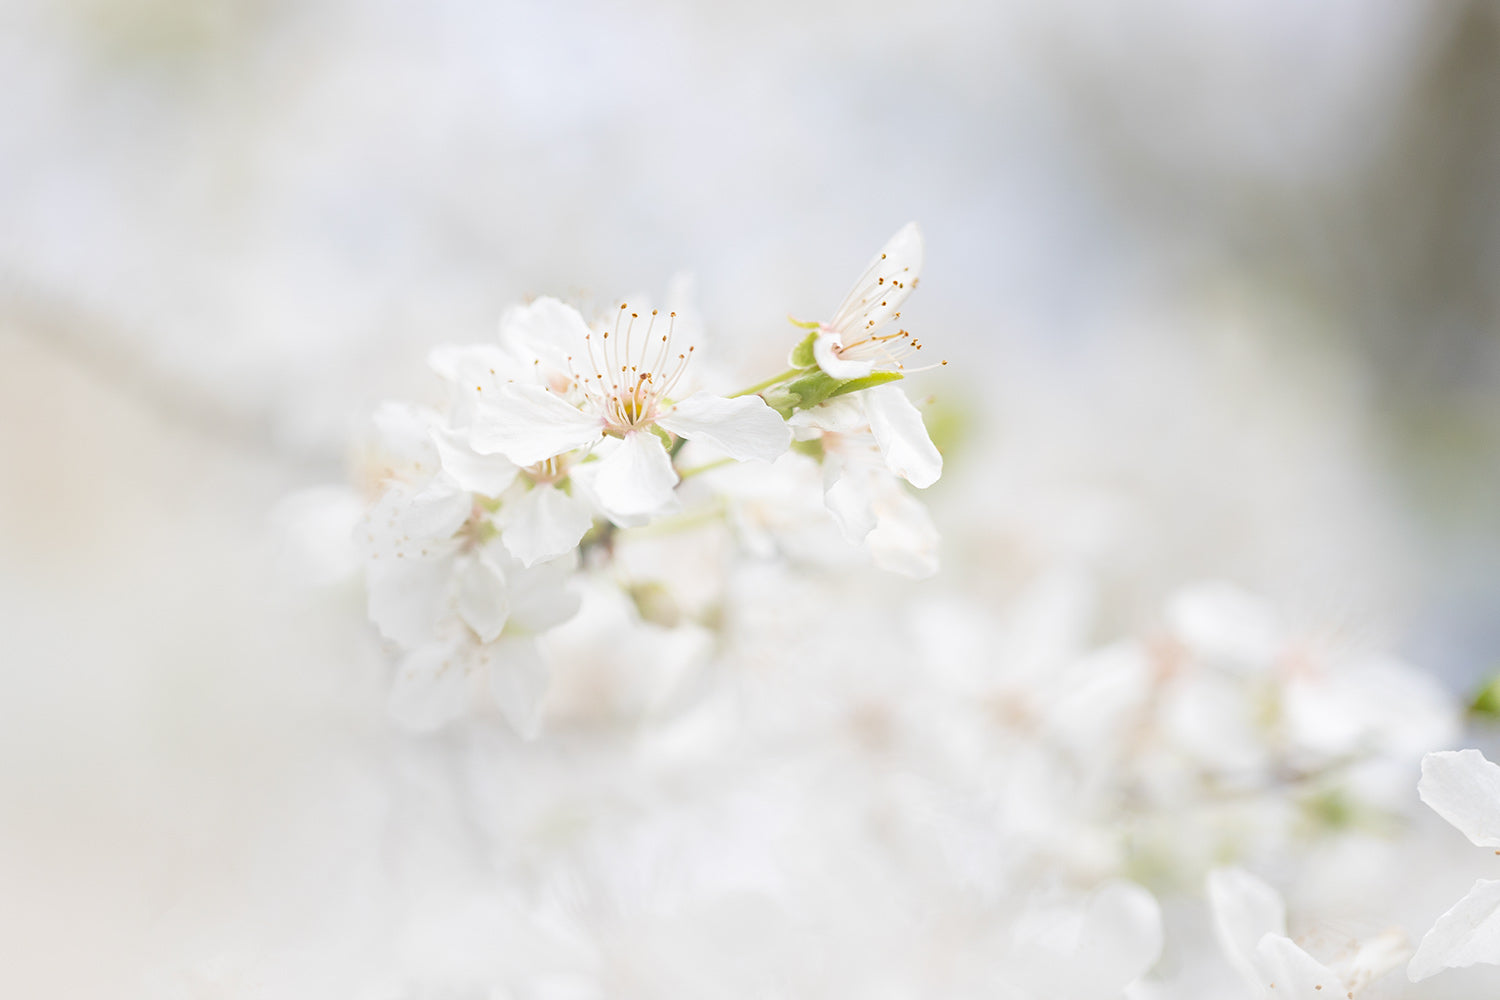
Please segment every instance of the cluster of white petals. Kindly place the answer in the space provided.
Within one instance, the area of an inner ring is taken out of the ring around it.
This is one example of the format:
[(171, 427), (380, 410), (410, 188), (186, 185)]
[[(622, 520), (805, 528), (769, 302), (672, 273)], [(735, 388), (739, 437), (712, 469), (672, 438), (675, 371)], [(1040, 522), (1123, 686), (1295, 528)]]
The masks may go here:
[[(901, 385), (830, 378), (813, 361), (742, 393), (722, 393), (700, 383), (699, 330), (676, 311), (620, 302), (592, 319), (560, 300), (542, 297), (506, 312), (494, 342), (439, 347), (428, 362), (445, 387), (440, 408), (389, 402), (376, 413), (371, 497), (360, 530), (370, 617), (397, 654), (389, 706), (393, 718), (414, 729), (436, 729), (493, 703), (518, 733), (536, 736), (549, 684), (547, 635), (577, 614), (584, 591), (611, 586), (649, 619), (686, 589), (712, 593), (738, 557), (806, 556), (829, 546), (815, 537), (838, 531), (880, 566), (915, 577), (936, 572), (938, 536), (925, 509), (901, 484), (927, 488), (940, 477), (942, 459)], [(736, 535), (731, 546), (691, 589), (681, 569), (646, 584), (629, 578), (631, 560), (641, 560), (639, 537), (685, 533), (698, 544), (726, 527)], [(890, 282), (903, 300), (915, 281), (922, 243), (914, 225), (891, 241), (904, 260), (900, 272), (861, 281)], [(767, 549), (759, 518), (803, 523), (812, 544)], [(817, 394), (774, 407), (767, 400), (809, 384), (817, 379)], [(822, 463), (823, 503), (800, 463)], [(817, 456), (788, 454), (794, 437)], [(748, 477), (731, 474), (740, 462), (758, 470)]]
[[(1423, 759), (1419, 793), (1422, 801), (1466, 836), (1473, 845), (1494, 849), (1500, 856), (1500, 766), (1490, 761), (1477, 749), (1428, 753)], [(1465, 967), (1478, 963), (1500, 964), (1500, 880), (1478, 879), (1463, 898), (1440, 916), (1421, 942), (1408, 968), (1412, 979), (1420, 981), (1448, 968)]]
[[(393, 738), (389, 772), (350, 779), (336, 823), (381, 830), (379, 852), (339, 862), (339, 877), (359, 888), (328, 953), (360, 956), (336, 977), (357, 995), (539, 998), (951, 996), (1033, 1000), (1466, 997), (1436, 973), (1500, 960), (1500, 881), (1481, 880), (1412, 947), (1425, 923), (1414, 886), (1369, 874), (1411, 868), (1439, 874), (1423, 801), (1477, 845), (1500, 849), (1500, 768), (1475, 751), (1429, 753), (1460, 738), (1462, 713), (1434, 679), (1387, 656), (1294, 623), (1269, 602), (1228, 582), (1205, 582), (1169, 591), (1139, 626), (1124, 629), (1083, 559), (1058, 559), (997, 597), (960, 572), (984, 561), (983, 542), (940, 575), (938, 521), (982, 541), (992, 505), (958, 518), (917, 498), (940, 478), (945, 462), (904, 382), (920, 344), (895, 322), (920, 276), (922, 237), (909, 225), (886, 244), (829, 321), (803, 324), (786, 372), (736, 391), (702, 358), (712, 347), (685, 311), (619, 302), (596, 314), (544, 297), (509, 310), (493, 342), (436, 349), (437, 405), (386, 404), (376, 412), (356, 539), (368, 615), (379, 635)], [(349, 498), (317, 494), (289, 507), (313, 535), (347, 515)], [(220, 955), (215, 969), (302, 981), (294, 960)]]

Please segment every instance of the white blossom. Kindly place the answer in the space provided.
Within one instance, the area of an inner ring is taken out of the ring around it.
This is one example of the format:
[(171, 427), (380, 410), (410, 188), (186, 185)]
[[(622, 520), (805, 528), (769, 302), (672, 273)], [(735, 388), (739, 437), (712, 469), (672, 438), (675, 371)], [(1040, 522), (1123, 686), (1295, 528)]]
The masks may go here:
[[(1422, 759), (1422, 776), (1418, 788), (1421, 800), (1466, 836), (1475, 846), (1500, 848), (1500, 768), (1475, 749), (1429, 753)], [(1423, 939), (1407, 970), (1411, 979), (1418, 982), (1448, 968), (1500, 963), (1500, 880), (1479, 879), (1462, 899), (1437, 919)]]
[(904, 371), (904, 358), (921, 348), (920, 342), (904, 329), (886, 332), (887, 325), (900, 317), (899, 309), (918, 284), (923, 261), (923, 240), (915, 223), (909, 223), (896, 233), (875, 256), (829, 320), (815, 325), (814, 356), (821, 370), (835, 379), (852, 379), (870, 375), (874, 371)]
[(550, 461), (582, 461), (585, 455), (598, 458), (597, 468), (587, 470), (588, 487), (608, 514), (625, 519), (658, 513), (670, 504), (678, 478), (660, 432), (702, 441), (738, 460), (772, 461), (784, 451), (792, 436), (780, 417), (755, 395), (727, 398), (700, 391), (678, 401), (671, 395), (686, 372), (695, 347), (679, 348), (674, 341), (675, 316), (652, 311), (644, 317), (622, 304), (612, 324), (594, 333), (572, 310), (549, 310), (547, 330), (563, 343), (572, 379), (566, 390), (513, 379), (499, 384), (482, 399), (469, 439), (479, 453), (502, 454), (522, 467)]

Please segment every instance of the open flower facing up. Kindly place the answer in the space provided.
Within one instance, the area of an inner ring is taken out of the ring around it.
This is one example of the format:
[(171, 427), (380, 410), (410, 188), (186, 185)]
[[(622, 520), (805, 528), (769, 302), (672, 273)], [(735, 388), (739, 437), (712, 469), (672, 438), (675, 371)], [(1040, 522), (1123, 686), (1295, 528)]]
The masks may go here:
[(876, 371), (904, 371), (904, 358), (922, 348), (920, 342), (904, 329), (889, 330), (890, 323), (900, 317), (900, 308), (917, 284), (923, 261), (923, 241), (915, 223), (908, 223), (887, 242), (855, 283), (829, 321), (816, 324), (816, 338), (813, 345), (814, 356), (821, 371), (836, 379), (862, 378)]
[(675, 315), (662, 316), (654, 309), (644, 317), (621, 304), (611, 328), (590, 331), (580, 315), (566, 307), (552, 318), (548, 333), (568, 345), (571, 380), (566, 389), (512, 379), (483, 394), (468, 440), (479, 453), (502, 455), (522, 468), (549, 462), (577, 463), (597, 449), (600, 461), (574, 471), (610, 517), (629, 520), (669, 509), (678, 478), (668, 451), (669, 435), (701, 441), (736, 459), (772, 461), (787, 449), (792, 435), (779, 415), (757, 396), (721, 397), (702, 391), (676, 402), (671, 395), (687, 371), (694, 349), (674, 344)]
[[(1488, 760), (1478, 749), (1429, 753), (1423, 758), (1419, 794), (1426, 804), (1478, 846), (1492, 848), (1500, 855), (1500, 766)], [(1477, 880), (1467, 895), (1442, 915), (1425, 935), (1407, 970), (1411, 979), (1418, 982), (1447, 968), (1466, 967), (1477, 963), (1500, 964), (1500, 880)]]

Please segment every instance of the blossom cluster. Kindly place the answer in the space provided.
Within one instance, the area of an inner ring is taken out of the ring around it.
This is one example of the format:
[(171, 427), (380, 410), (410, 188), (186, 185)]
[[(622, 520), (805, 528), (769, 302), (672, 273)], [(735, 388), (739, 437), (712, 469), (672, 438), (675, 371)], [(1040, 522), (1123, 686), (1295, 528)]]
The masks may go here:
[[(433, 351), (442, 405), (386, 404), (378, 410), (356, 535), (368, 615), (384, 641), (389, 773), (361, 774), (329, 793), (349, 843), (380, 842), (342, 862), (339, 877), (357, 888), (326, 951), (360, 958), (332, 976), (373, 996), (482, 996), (514, 998), (955, 996), (1029, 1000), (1467, 997), (1460, 967), (1500, 963), (1499, 882), (1481, 878), (1447, 913), (1446, 875), (1472, 876), (1422, 801), (1479, 846), (1500, 848), (1500, 769), (1475, 750), (1433, 752), (1462, 739), (1464, 715), (1434, 678), (1390, 657), (1291, 623), (1270, 601), (1224, 581), (1176, 588), (1143, 625), (1110, 633), (1099, 580), (1073, 561), (1044, 567), (1001, 599), (956, 572), (937, 577), (937, 530), (916, 490), (935, 483), (944, 463), (905, 387), (922, 345), (896, 321), (921, 269), (922, 240), (908, 225), (877, 255), (829, 320), (794, 324), (787, 370), (736, 389), (714, 366), (689, 310), (631, 299), (594, 313), (541, 297), (505, 314), (496, 341)], [(962, 538), (981, 538), (992, 504), (944, 520)]]
[[(916, 225), (907, 225), (878, 253), (828, 321), (798, 324), (810, 330), (791, 352), (790, 369), (738, 392), (722, 392), (699, 359), (701, 331), (685, 317), (635, 299), (590, 316), (554, 298), (540, 298), (506, 313), (496, 342), (439, 348), (429, 362), (446, 387), (443, 410), (392, 402), (376, 412), (374, 499), (362, 526), (370, 618), (401, 654), (391, 693), (391, 713), (413, 729), (433, 729), (467, 713), (486, 689), (515, 730), (534, 736), (549, 672), (538, 639), (579, 612), (581, 577), (611, 581), (649, 603), (649, 588), (633, 587), (614, 558), (617, 549), (650, 532), (697, 531), (716, 519), (735, 524), (745, 551), (772, 552), (791, 534), (828, 520), (883, 567), (919, 577), (936, 571), (936, 535), (925, 508), (903, 485), (926, 488), (939, 478), (942, 461), (901, 382), (921, 342), (895, 323), (919, 276), (924, 248)], [(727, 474), (739, 462), (756, 467), (753, 478)]]

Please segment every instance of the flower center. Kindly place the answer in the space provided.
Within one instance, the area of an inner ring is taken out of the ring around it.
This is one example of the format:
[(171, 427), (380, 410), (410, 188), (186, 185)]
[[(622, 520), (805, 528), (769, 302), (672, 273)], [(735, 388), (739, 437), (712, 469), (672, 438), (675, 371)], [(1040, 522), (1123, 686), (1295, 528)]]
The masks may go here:
[(668, 314), (664, 330), (658, 329), (659, 312), (654, 310), (644, 319), (623, 303), (616, 316), (613, 330), (606, 329), (584, 336), (588, 368), (579, 367), (572, 356), (568, 358), (574, 385), (583, 395), (590, 406), (602, 415), (606, 432), (621, 434), (649, 426), (656, 418), (661, 405), (678, 382), (691, 359), (694, 346), (674, 353), (673, 342), (675, 312)]

